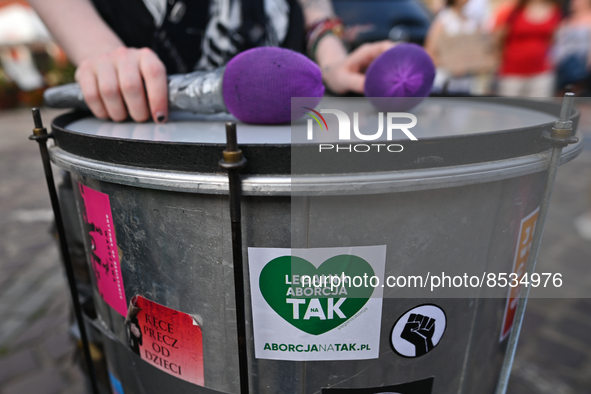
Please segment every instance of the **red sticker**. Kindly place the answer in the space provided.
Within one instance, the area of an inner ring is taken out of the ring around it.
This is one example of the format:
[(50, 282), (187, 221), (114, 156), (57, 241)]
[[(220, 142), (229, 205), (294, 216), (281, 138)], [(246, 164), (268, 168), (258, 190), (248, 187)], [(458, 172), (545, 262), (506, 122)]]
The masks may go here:
[(105, 302), (123, 316), (127, 315), (127, 305), (121, 271), (110, 202), (108, 195), (79, 184), (80, 194), (84, 202), (84, 211), (85, 232), (91, 247), (90, 260), (95, 274), (98, 291)]
[(201, 328), (192, 316), (160, 305), (140, 296), (135, 296), (132, 301), (131, 311), (138, 311), (134, 317), (131, 312), (127, 319), (127, 328), (130, 348), (145, 361), (170, 374), (186, 381), (202, 386), (204, 386), (202, 333)]
[(514, 287), (510, 287), (503, 318), (502, 328), (500, 338), (502, 342), (508, 335), (512, 329), (517, 306), (522, 288), (520, 283), (525, 273), (526, 264), (528, 259), (535, 227), (539, 212), (539, 207), (526, 217), (521, 220), (518, 240), (514, 258), (513, 273), (516, 278), (518, 285)]

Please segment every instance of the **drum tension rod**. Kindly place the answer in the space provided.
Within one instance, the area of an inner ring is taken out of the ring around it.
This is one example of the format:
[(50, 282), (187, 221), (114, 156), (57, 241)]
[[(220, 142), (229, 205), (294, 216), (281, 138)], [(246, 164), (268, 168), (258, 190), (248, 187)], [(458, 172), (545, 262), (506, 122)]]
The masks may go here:
[[(545, 132), (542, 136), (542, 140), (549, 142), (551, 146), (551, 153), (547, 171), (546, 183), (540, 205), (539, 215), (534, 228), (530, 252), (526, 264), (525, 273), (529, 278), (534, 273), (542, 237), (556, 176), (561, 158), (562, 148), (579, 141), (577, 137), (572, 136), (572, 123), (570, 117), (574, 102), (575, 94), (569, 92), (564, 95), (559, 118), (555, 123), (551, 133)], [(513, 363), (530, 290), (530, 286), (525, 286), (520, 293), (512, 328), (495, 394), (506, 394)]]
[(574, 102), (574, 93), (565, 93), (564, 99), (559, 119), (555, 124), (551, 132), (549, 133), (545, 131), (542, 136), (542, 140), (549, 142), (554, 147), (558, 147), (562, 148), (579, 141), (577, 137), (572, 136), (572, 122), (570, 119), (570, 115)]
[(90, 352), (88, 339), (83, 317), (72, 264), (67, 243), (60, 207), (50, 162), (47, 145), (47, 140), (53, 137), (43, 126), (39, 109), (34, 107), (32, 111), (35, 128), (33, 130), (33, 134), (28, 138), (38, 142), (49, 194), (57, 228), (62, 260), (64, 264), (69, 287), (77, 323), (79, 329), (82, 345), (84, 357), (89, 373), (92, 390), (93, 394), (99, 394), (97, 380)]
[(223, 158), (219, 162), (219, 166), (223, 169), (227, 170), (229, 182), (229, 195), (232, 241), (233, 266), (235, 291), (236, 314), (240, 381), (240, 393), (245, 394), (249, 393), (248, 372), (247, 345), (246, 338), (246, 312), (244, 292), (244, 274), (241, 232), (242, 234), (241, 221), (241, 184), (239, 175), (239, 171), (245, 166), (247, 162), (237, 144), (236, 124), (232, 122), (226, 122), (226, 134), (227, 144), (226, 148), (223, 152)]

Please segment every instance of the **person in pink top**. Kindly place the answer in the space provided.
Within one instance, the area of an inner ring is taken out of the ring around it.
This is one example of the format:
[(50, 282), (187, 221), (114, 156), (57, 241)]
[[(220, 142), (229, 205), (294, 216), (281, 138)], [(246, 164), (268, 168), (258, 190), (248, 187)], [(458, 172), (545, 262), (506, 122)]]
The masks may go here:
[(541, 97), (552, 97), (554, 90), (554, 73), (550, 55), (550, 50), (555, 32), (561, 21), (561, 11), (554, 0), (518, 0), (518, 2), (500, 9), (495, 23), (500, 51), (500, 60), (498, 94), (504, 96)]

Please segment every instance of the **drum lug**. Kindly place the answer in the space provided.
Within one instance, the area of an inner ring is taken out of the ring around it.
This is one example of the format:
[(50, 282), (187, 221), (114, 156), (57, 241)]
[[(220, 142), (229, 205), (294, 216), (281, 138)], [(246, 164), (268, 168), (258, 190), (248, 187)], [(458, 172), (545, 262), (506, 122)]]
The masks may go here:
[[(242, 151), (240, 150), (236, 152), (230, 152), (224, 151), (223, 154), (224, 159), (220, 160), (218, 164), (221, 168), (229, 171), (232, 170), (237, 170), (241, 169), (246, 165), (247, 161), (242, 155)], [(241, 156), (238, 160), (233, 162), (226, 159), (227, 156), (231, 156), (228, 154), (232, 154), (236, 156)]]
[(546, 130), (542, 136), (543, 140), (550, 143), (553, 147), (565, 147), (571, 144), (576, 143), (580, 140), (576, 137), (572, 136), (572, 128), (573, 124), (570, 118), (570, 116), (574, 102), (574, 93), (566, 93), (563, 100), (559, 120), (556, 121), (552, 130), (549, 134)]
[(28, 137), (29, 140), (40, 141), (45, 141), (51, 138), (53, 138), (53, 133), (47, 133), (46, 129), (43, 128), (42, 130), (36, 131), (37, 129), (32, 130), (34, 133), (38, 132), (43, 134), (36, 135), (38, 134), (33, 134)]
[(563, 129), (552, 129), (552, 133), (544, 132), (542, 135), (542, 140), (550, 143), (554, 147), (565, 147), (571, 144), (579, 142), (579, 137), (570, 136), (561, 138), (559, 137), (554, 137), (553, 135), (555, 131), (561, 133), (565, 131), (571, 132), (573, 130)]

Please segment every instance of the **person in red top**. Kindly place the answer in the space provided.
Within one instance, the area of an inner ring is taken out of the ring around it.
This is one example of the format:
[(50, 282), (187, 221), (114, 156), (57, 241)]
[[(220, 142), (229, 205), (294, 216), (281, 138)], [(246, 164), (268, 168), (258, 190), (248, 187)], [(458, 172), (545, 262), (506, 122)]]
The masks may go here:
[(554, 33), (561, 20), (561, 13), (558, 5), (552, 0), (518, 0), (517, 4), (513, 4), (499, 10), (495, 24), (499, 43), (501, 59), (500, 63), (498, 92), (500, 96), (547, 97), (552, 96), (554, 92), (554, 74), (550, 56), (550, 50)]

